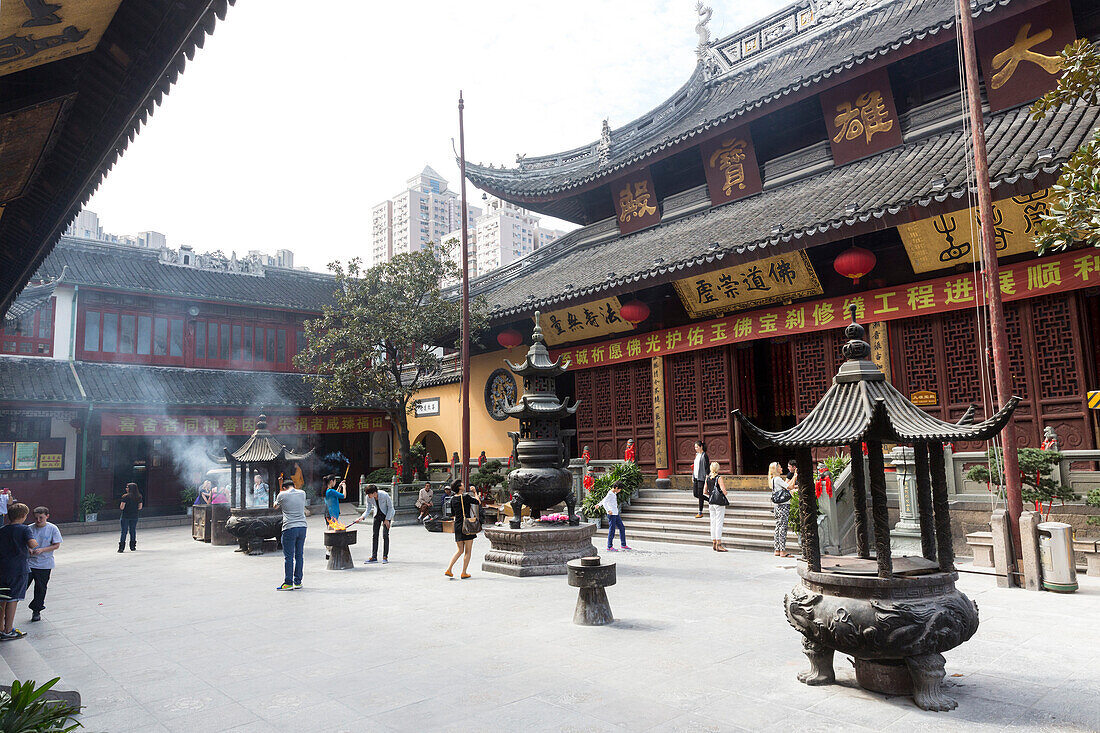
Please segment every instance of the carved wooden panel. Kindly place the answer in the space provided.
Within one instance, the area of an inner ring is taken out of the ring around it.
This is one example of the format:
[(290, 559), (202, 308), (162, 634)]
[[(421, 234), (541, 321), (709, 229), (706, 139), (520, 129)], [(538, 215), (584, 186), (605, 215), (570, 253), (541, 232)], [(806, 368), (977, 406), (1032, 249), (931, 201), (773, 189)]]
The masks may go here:
[(636, 460), (644, 472), (655, 472), (655, 462), (652, 409), (652, 387), (648, 360), (574, 372), (576, 398), (582, 402), (577, 414), (578, 451), (587, 445), (593, 458), (603, 460), (622, 459), (628, 438), (635, 440)]
[(732, 353), (737, 365), (735, 370), (737, 386), (735, 393), (736, 404), (731, 407), (738, 407), (747, 416), (751, 418), (757, 418), (759, 414), (759, 404), (755, 382), (755, 368), (752, 348), (735, 348)]
[(672, 457), (675, 473), (690, 473), (694, 458), (694, 441), (701, 439), (705, 442), (711, 459), (721, 461), (728, 472), (732, 465), (731, 370), (729, 349), (714, 348), (684, 354), (672, 355), (666, 359), (668, 374), (666, 381), (671, 409)]
[(777, 415), (786, 416), (794, 416), (797, 410), (796, 403), (795, 380), (791, 352), (791, 343), (789, 340), (782, 343), (771, 342), (772, 385), (774, 392), (774, 402)]
[(829, 388), (842, 360), (840, 349), (845, 340), (840, 329), (833, 331), (826, 331), (793, 337), (791, 343), (791, 368), (793, 372), (796, 397), (797, 416), (800, 420), (814, 407)]

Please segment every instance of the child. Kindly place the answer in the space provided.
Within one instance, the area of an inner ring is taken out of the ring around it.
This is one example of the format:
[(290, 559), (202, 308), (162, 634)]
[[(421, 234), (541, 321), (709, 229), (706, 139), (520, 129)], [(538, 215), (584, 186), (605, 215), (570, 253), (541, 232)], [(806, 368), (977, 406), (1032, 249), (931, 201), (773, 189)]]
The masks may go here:
[(13, 627), (18, 601), (23, 600), (30, 576), (29, 557), (30, 550), (35, 549), (38, 545), (29, 526), (23, 524), (30, 510), (25, 504), (15, 503), (9, 507), (10, 524), (0, 528), (0, 587), (8, 588), (5, 592), (7, 599), (3, 603), (3, 627), (0, 633), (0, 642), (14, 640), (24, 637), (25, 633)]
[(618, 495), (624, 486), (621, 481), (616, 481), (600, 503), (601, 507), (606, 511), (609, 522), (609, 530), (607, 544), (607, 551), (616, 551), (612, 544), (616, 527), (619, 529), (621, 550), (631, 550), (626, 544), (625, 529), (621, 518), (618, 500)]

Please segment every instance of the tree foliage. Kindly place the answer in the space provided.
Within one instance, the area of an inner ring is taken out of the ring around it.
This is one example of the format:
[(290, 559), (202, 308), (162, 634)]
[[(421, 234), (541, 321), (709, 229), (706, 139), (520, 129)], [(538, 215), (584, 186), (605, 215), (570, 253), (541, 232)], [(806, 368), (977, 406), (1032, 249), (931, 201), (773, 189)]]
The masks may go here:
[[(1036, 247), (1041, 253), (1050, 250), (1063, 250), (1077, 242), (1100, 246), (1100, 128), (1098, 128), (1064, 165), (1059, 180), (1051, 189), (1051, 200), (1047, 214), (1043, 216), (1035, 238)], [(1056, 88), (1035, 102), (1031, 109), (1033, 118), (1040, 119), (1063, 106), (1079, 104), (1096, 105), (1100, 96), (1100, 51), (1085, 39), (1080, 39), (1062, 50), (1063, 73)]]
[[(335, 261), (328, 266), (337, 277), (332, 303), (323, 307), (321, 317), (305, 322), (306, 348), (295, 357), (295, 365), (305, 373), (313, 389), (315, 410), (342, 408), (355, 405), (366, 405), (385, 410), (397, 429), (402, 457), (410, 455), (407, 417), (415, 407), (414, 396), (425, 380), (441, 371), (441, 359), (438, 350), (444, 336), (460, 332), (461, 303), (444, 297), (439, 284), (444, 278), (457, 276), (458, 268), (439, 247), (430, 242), (418, 252), (395, 255), (392, 260), (365, 269), (357, 257), (345, 265)], [(471, 335), (484, 327), (484, 308), (479, 301), (471, 302)]]
[[(1034, 503), (1041, 510), (1043, 503), (1047, 505), (1046, 514), (1048, 517), (1054, 500), (1063, 502), (1080, 498), (1070, 487), (1062, 484), (1055, 477), (1055, 472), (1064, 456), (1060, 451), (1031, 448), (1022, 448), (1017, 451), (1021, 483), (1021, 496), (1024, 501)], [(984, 483), (993, 483), (1004, 486), (1004, 473), (1001, 450), (992, 448), (987, 451), (988, 465), (977, 465), (970, 468), (965, 475), (968, 480)]]

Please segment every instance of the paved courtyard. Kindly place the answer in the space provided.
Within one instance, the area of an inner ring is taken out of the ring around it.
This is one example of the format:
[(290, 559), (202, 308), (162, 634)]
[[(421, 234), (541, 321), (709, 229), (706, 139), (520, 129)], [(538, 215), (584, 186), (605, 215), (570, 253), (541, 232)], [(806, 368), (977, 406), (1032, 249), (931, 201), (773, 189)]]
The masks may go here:
[[(752, 552), (713, 553), (704, 548), (637, 543), (636, 551), (612, 555), (619, 564), (619, 584), (607, 591), (618, 622), (607, 628), (584, 628), (570, 623), (577, 592), (562, 577), (517, 579), (480, 572), (480, 556), (489, 545), (477, 539), (472, 580), (448, 580), (441, 574), (454, 545), (449, 536), (428, 533), (418, 526), (393, 528), (391, 563), (325, 572), (319, 519), (314, 517), (307, 540), (304, 590), (276, 593), (282, 574), (282, 555), (251, 557), (194, 542), (183, 527), (141, 531), (139, 552), (118, 555), (112, 534), (73, 536), (59, 553), (43, 623), (29, 624), (22, 605), (17, 619), (35, 650), (85, 698), (84, 724), (90, 731), (188, 731), (555, 731), (1100, 730), (1100, 582), (1082, 577), (1082, 590), (1071, 596), (998, 589), (990, 576), (964, 575), (960, 585), (980, 606), (982, 621), (976, 637), (948, 655), (947, 672), (960, 708), (950, 713), (924, 713), (907, 698), (890, 699), (858, 689), (848, 659), (837, 655), (838, 686), (808, 688), (794, 679), (805, 664), (798, 636), (783, 619), (780, 599), (796, 580), (792, 562)], [(354, 553), (357, 564), (369, 554), (369, 534)]]

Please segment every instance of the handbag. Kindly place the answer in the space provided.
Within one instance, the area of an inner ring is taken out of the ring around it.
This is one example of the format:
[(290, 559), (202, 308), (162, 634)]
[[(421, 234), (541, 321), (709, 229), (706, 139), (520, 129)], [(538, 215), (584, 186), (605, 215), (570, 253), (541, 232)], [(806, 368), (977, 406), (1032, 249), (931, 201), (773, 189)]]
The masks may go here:
[(728, 506), (729, 502), (727, 497), (721, 490), (718, 485), (717, 480), (715, 480), (709, 490), (708, 501), (711, 504), (715, 506)]
[(479, 534), (482, 528), (479, 516), (467, 516), (465, 503), (463, 500), (462, 504), (463, 514), (461, 528), (463, 534), (470, 535), (474, 535)]
[(789, 490), (784, 485), (778, 488), (773, 488), (771, 495), (771, 501), (775, 504), (782, 504), (787, 503), (791, 500), (792, 496)]

